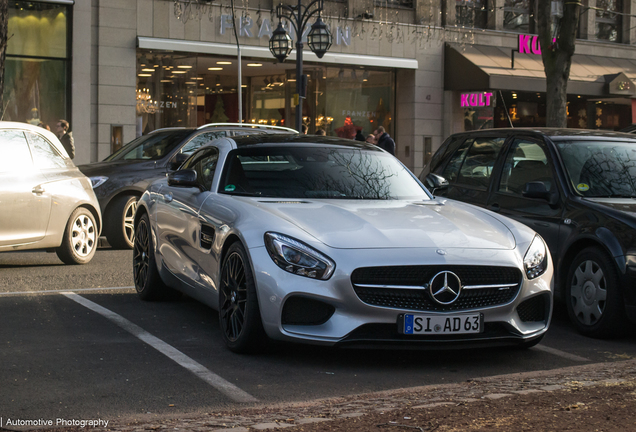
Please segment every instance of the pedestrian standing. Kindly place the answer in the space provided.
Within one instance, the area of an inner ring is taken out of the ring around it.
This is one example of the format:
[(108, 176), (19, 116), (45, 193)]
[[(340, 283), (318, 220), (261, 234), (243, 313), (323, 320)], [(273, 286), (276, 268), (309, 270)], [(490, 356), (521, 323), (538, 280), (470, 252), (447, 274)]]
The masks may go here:
[(55, 132), (58, 138), (61, 142), (65, 149), (70, 159), (74, 159), (75, 155), (75, 151), (74, 140), (70, 129), (69, 124), (66, 120), (60, 119), (56, 124), (56, 130)]
[(383, 126), (379, 126), (374, 133), (377, 141), (377, 145), (393, 155), (395, 155), (395, 148), (396, 146), (394, 140), (390, 136), (385, 130)]
[(322, 136), (326, 136), (326, 133), (324, 129), (318, 129), (315, 134), (315, 135)]

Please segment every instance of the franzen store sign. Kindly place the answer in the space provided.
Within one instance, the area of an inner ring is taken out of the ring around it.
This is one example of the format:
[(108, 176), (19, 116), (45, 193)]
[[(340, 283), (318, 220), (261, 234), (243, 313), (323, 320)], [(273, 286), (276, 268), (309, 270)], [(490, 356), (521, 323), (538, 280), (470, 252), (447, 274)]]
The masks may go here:
[[(244, 17), (239, 23), (238, 35), (243, 37), (252, 38), (261, 38), (266, 36), (270, 39), (273, 31), (270, 20), (266, 18), (262, 19), (260, 26), (249, 17)], [(347, 26), (345, 27), (337, 26), (334, 35), (334, 44), (339, 45), (343, 44), (350, 47), (351, 41), (351, 29)], [(220, 34), (224, 35), (233, 29), (232, 15), (221, 15), (220, 20)], [(296, 40), (296, 35), (293, 26), (283, 25), (293, 40)], [(307, 36), (312, 27), (307, 26), (302, 36), (302, 42), (307, 43)]]
[(476, 107), (489, 107), (494, 106), (495, 100), (494, 96), (492, 92), (474, 92), (470, 93), (461, 93), (461, 108)]

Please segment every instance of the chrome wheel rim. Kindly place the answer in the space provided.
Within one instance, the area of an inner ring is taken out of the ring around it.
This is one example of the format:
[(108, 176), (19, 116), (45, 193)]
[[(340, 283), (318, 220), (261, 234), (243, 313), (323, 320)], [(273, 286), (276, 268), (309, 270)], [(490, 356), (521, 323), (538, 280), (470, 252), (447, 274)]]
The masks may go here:
[(87, 215), (81, 214), (73, 221), (71, 233), (71, 245), (76, 254), (81, 257), (86, 257), (91, 254), (95, 247), (96, 237), (96, 232), (94, 224), (91, 218)]
[(135, 238), (133, 256), (133, 266), (135, 286), (140, 292), (144, 288), (148, 272), (149, 264), (149, 237), (148, 226), (143, 218), (139, 223)]
[(581, 263), (576, 269), (571, 283), (570, 298), (572, 309), (578, 321), (587, 326), (591, 326), (597, 323), (602, 317), (605, 307), (607, 296), (607, 282), (602, 269), (595, 261), (587, 260)]
[(134, 223), (135, 215), (137, 207), (137, 201), (135, 200), (130, 203), (124, 210), (123, 225), (124, 234), (129, 244), (133, 244), (135, 231), (134, 227)]
[(221, 283), (221, 321), (225, 335), (231, 341), (236, 341), (240, 335), (245, 323), (245, 316), (247, 301), (247, 288), (244, 263), (241, 257), (237, 252), (233, 252), (227, 259), (223, 267)]

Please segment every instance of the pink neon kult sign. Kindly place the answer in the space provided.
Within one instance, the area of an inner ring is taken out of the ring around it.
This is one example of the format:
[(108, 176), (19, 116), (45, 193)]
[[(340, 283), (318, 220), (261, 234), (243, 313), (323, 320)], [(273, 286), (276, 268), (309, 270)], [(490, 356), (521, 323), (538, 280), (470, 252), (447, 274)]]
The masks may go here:
[(472, 93), (465, 93), (461, 94), (461, 107), (469, 107), (490, 106), (494, 101), (492, 92), (476, 92)]

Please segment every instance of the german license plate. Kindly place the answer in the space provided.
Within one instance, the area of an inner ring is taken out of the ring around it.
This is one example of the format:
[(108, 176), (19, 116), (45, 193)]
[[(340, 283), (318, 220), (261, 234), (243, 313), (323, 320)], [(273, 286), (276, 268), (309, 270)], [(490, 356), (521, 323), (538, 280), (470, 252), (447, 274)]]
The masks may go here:
[(434, 315), (418, 314), (405, 314), (398, 321), (401, 333), (409, 335), (438, 335), (461, 334), (470, 334), (482, 332), (483, 326), (483, 314), (479, 313), (473, 314)]

